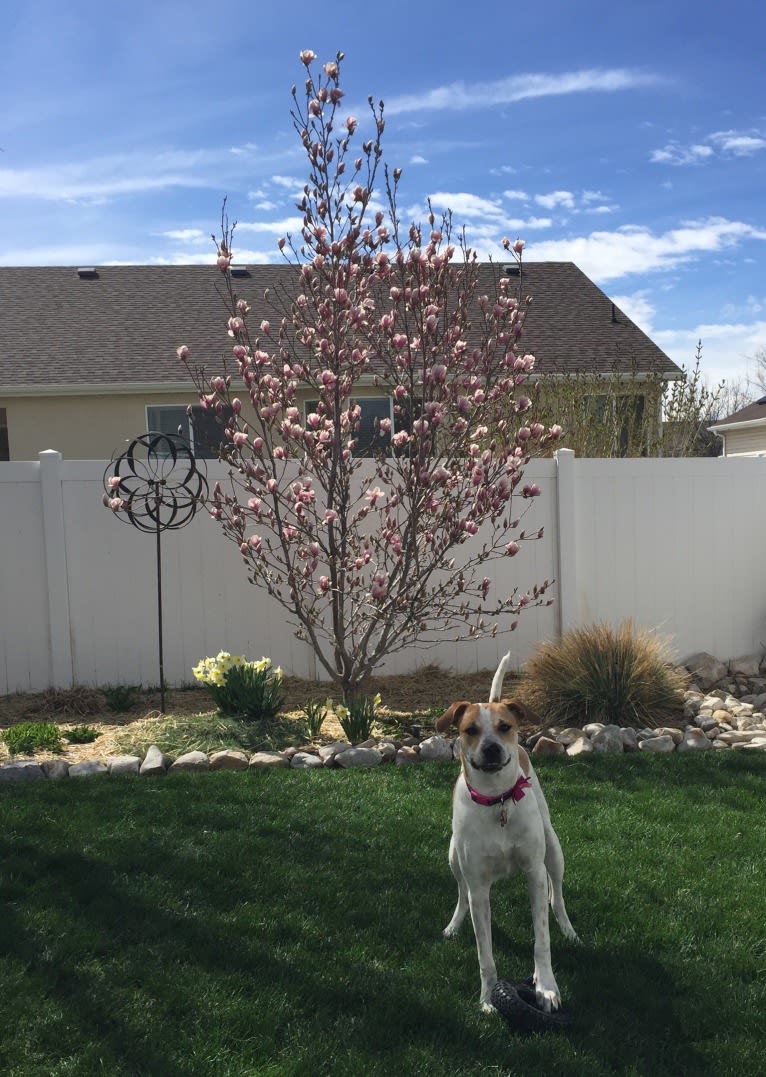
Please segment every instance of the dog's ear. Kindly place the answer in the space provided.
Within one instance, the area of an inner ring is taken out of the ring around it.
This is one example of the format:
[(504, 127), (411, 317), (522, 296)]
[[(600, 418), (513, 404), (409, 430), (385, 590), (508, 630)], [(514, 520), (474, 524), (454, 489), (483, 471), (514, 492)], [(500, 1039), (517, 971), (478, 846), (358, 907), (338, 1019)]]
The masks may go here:
[(466, 708), (471, 705), (469, 701), (462, 701), (458, 702), (454, 702), (436, 722), (435, 727), (438, 733), (443, 733), (454, 724), (458, 724), (461, 720)]
[(514, 714), (518, 721), (531, 725), (541, 724), (538, 716), (519, 700), (515, 699), (504, 699), (502, 702), (504, 706)]

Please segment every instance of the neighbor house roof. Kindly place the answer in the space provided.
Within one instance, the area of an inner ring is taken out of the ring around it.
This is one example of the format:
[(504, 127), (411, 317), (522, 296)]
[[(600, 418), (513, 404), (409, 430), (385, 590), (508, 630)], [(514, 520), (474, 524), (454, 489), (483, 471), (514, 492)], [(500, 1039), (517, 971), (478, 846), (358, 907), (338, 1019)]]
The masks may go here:
[(742, 408), (710, 427), (713, 432), (725, 431), (743, 424), (754, 425), (766, 424), (766, 395), (757, 401)]
[[(0, 393), (26, 393), (30, 391), (121, 391), (189, 385), (189, 379), (175, 352), (180, 343), (190, 345), (193, 361), (211, 370), (222, 355), (231, 353), (225, 325), (228, 315), (220, 293), (222, 274), (213, 266), (125, 266), (0, 268)], [(520, 291), (533, 297), (522, 339), (523, 351), (535, 353), (539, 373), (626, 371), (638, 374), (656, 372), (675, 379), (682, 373), (669, 357), (573, 263), (561, 262), (524, 263)], [(264, 290), (289, 296), (297, 291), (297, 275), (293, 266), (264, 264), (248, 266), (246, 275), (235, 278), (236, 293), (249, 301), (259, 321), (271, 313), (264, 305)], [(480, 291), (491, 295), (495, 276), (505, 269), (501, 265), (482, 264)]]

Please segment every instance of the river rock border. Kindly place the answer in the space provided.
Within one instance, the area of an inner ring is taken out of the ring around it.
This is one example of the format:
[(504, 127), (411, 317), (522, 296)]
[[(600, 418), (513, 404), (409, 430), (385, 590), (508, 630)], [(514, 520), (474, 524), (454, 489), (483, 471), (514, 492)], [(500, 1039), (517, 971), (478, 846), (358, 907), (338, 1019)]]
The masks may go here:
[[(703, 652), (686, 658), (683, 663), (693, 680), (685, 694), (683, 713), (676, 726), (640, 729), (597, 723), (565, 729), (546, 728), (525, 739), (525, 745), (534, 754), (566, 754), (572, 756), (593, 752), (620, 753), (637, 751), (659, 753), (730, 749), (766, 750), (766, 656), (753, 654), (724, 663)], [(189, 752), (173, 760), (153, 744), (144, 756), (122, 755), (70, 764), (63, 760), (19, 759), (0, 765), (0, 784), (27, 780), (102, 775), (129, 775), (151, 776), (187, 772), (262, 770), (272, 768), (303, 770), (319, 768), (370, 768), (386, 763), (409, 765), (427, 761), (446, 762), (459, 757), (459, 742), (436, 735), (422, 739), (414, 735), (402, 738), (373, 738), (355, 746), (347, 742), (248, 754), (240, 750), (227, 749), (208, 754), (201, 751)]]

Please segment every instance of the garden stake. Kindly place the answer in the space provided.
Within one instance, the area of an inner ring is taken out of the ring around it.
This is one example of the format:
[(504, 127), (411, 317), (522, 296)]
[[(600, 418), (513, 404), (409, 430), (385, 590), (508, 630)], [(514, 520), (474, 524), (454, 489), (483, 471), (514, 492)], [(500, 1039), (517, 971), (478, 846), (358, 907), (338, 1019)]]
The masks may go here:
[(140, 531), (154, 532), (156, 539), (157, 609), (158, 623), (158, 650), (160, 689), (160, 712), (165, 714), (165, 689), (162, 601), (161, 538), (162, 531), (179, 529), (189, 523), (204, 502), (208, 491), (207, 481), (186, 441), (179, 436), (151, 433), (134, 438), (123, 453), (113, 457), (105, 472), (103, 502), (120, 518), (125, 519)]

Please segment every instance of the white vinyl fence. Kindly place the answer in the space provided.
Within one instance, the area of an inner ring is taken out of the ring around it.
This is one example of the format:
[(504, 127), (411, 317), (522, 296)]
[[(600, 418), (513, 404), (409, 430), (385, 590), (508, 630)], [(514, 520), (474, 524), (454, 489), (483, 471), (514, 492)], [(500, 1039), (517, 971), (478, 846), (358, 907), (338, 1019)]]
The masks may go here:
[[(380, 670), (384, 673), (410, 673), (428, 663), (463, 672), (492, 668), (509, 647), (518, 668), (538, 643), (574, 627), (603, 620), (614, 624), (626, 618), (671, 638), (678, 657), (703, 649), (725, 659), (766, 649), (766, 458), (580, 460), (564, 449), (552, 460), (532, 461), (525, 474), (542, 488), (524, 525), (546, 530), (543, 540), (524, 544), (517, 557), (494, 563), (491, 571), (501, 594), (555, 577), (554, 606), (525, 610), (516, 633), (467, 642), (450, 641), (397, 654)], [(155, 539), (116, 519), (102, 504), (104, 461), (64, 461), (56, 451), (45, 451), (37, 461), (0, 463), (0, 693), (89, 684), (158, 684)], [(162, 536), (165, 674), (168, 684), (189, 684), (195, 662), (222, 649), (255, 657), (268, 655), (289, 673), (313, 679), (322, 675), (309, 646), (296, 639), (283, 609), (248, 582), (238, 551), (204, 512), (185, 529)], [(207, 477), (213, 482), (225, 468), (211, 463)]]

